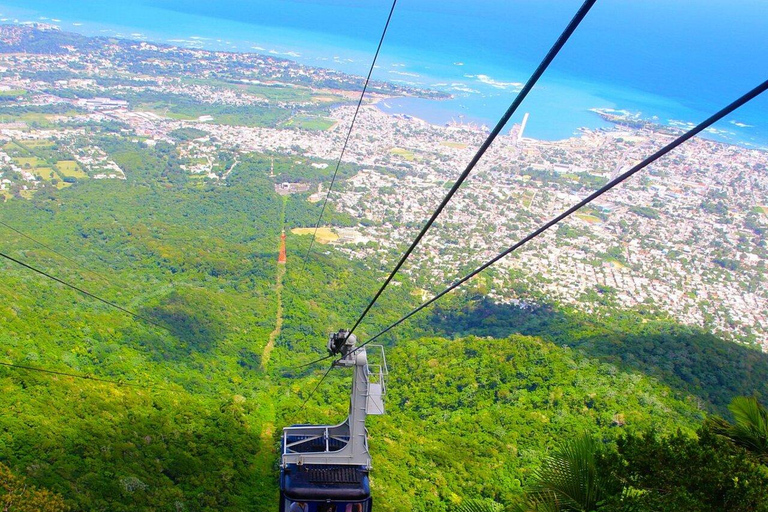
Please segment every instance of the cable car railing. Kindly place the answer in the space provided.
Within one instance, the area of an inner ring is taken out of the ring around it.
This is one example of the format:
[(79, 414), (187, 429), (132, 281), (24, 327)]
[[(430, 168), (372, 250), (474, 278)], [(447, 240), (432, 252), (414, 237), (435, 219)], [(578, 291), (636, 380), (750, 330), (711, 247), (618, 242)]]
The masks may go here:
[[(335, 425), (297, 425), (283, 428), (282, 455), (313, 454), (332, 454), (343, 450), (349, 443), (351, 438), (349, 419), (342, 423)], [(378, 345), (367, 346), (366, 354), (372, 356), (373, 362), (368, 363), (366, 355), (365, 371), (365, 386), (356, 388), (360, 391), (364, 391), (361, 397), (365, 400), (358, 403), (365, 407), (364, 415), (379, 415), (384, 414), (384, 397), (386, 393), (386, 381), (389, 374), (383, 345)]]

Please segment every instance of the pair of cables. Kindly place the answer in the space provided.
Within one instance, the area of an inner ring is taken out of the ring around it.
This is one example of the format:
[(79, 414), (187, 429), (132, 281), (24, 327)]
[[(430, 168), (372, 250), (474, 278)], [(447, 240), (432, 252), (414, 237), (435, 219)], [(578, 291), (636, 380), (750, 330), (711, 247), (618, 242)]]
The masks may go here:
[[(427, 301), (423, 303), (382, 330), (354, 350), (359, 350), (396, 327), (521, 247), (530, 242), (571, 215), (620, 184), (655, 161), (768, 90), (768, 81), (765, 81), (660, 149), (585, 198), (541, 226), (511, 246), (504, 250)], [(350, 335), (360, 324), (440, 214), (491, 144), (498, 135), (560, 50), (565, 44), (594, 4), (596, 0), (588, 0), (584, 3), (516, 97), (508, 110), (504, 114), (458, 179), (390, 273), (350, 330)], [(335, 363), (334, 361), (304, 403), (306, 404), (328, 375)], [(329, 355), (310, 362), (299, 367), (310, 366), (334, 356)]]

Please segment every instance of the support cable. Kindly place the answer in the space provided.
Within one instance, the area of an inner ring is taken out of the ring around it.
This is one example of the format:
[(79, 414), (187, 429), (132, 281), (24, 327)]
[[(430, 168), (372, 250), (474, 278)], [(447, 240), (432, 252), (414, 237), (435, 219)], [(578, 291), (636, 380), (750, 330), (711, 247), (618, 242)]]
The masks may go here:
[(514, 100), (508, 109), (496, 125), (450, 190), (386, 279), (378, 291), (350, 330), (348, 335), (352, 334), (365, 317), (419, 243), (456, 192), (466, 179), (484, 154), (526, 97), (593, 6), (597, 0), (586, 0), (563, 31)]
[(78, 374), (59, 371), (36, 367), (27, 366), (8, 363), (0, 362), (0, 366), (29, 371), (33, 371), (60, 376), (64, 376), (105, 383), (115, 384), (121, 386), (127, 386), (147, 389), (144, 385), (130, 383), (120, 380), (114, 380), (99, 378), (86, 374)]
[(318, 230), (339, 170), (342, 159), (344, 155), (367, 89), (381, 48), (397, 2), (397, 0), (393, 0), (393, 2), (370, 67), (350, 125), (339, 157), (337, 161), (330, 185), (322, 205), (321, 211), (315, 226), (311, 241), (303, 262), (302, 273), (304, 272), (315, 241)]
[(311, 366), (319, 362), (321, 362), (328, 359), (332, 357), (336, 354), (330, 354), (314, 360), (291, 368), (296, 370)]
[(328, 368), (320, 380), (314, 388), (301, 405), (292, 412), (290, 416), (291, 417), (295, 416), (298, 412), (304, 408), (312, 397), (313, 397), (316, 392), (335, 366), (335, 360)]
[(173, 335), (175, 335), (169, 328), (158, 323), (153, 320), (125, 308), (98, 296), (81, 288), (71, 284), (41, 270), (16, 259), (4, 253), (0, 252), (0, 256), (19, 265), (59, 283), (84, 295), (125, 313), (131, 316), (135, 319), (144, 321), (168, 332)]
[[(57, 251), (48, 245), (24, 233), (10, 225), (4, 222), (0, 221), (0, 224), (6, 228), (35, 243), (56, 255), (68, 261), (73, 264), (78, 268), (82, 268), (81, 264), (75, 260)], [(96, 272), (86, 269), (82, 269), (86, 272), (93, 275), (106, 282), (110, 282), (107, 278)]]
[(583, 207), (621, 183), (661, 157), (709, 127), (764, 92), (768, 89), (768, 80), (761, 84), (662, 148), (646, 158), (630, 169), (591, 194), (581, 201), (537, 229), (516, 243), (470, 273), (457, 281), (428, 301), (422, 304), (353, 350), (358, 350), (376, 339), (435, 302), (448, 293), (457, 288), (500, 260), (543, 233)]

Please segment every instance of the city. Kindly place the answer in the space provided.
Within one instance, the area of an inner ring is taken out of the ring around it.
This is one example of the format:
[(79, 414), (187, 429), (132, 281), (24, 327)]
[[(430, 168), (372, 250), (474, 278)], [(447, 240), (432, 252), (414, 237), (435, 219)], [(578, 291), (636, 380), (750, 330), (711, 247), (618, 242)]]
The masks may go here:
[[(4, 53), (0, 56), (1, 138), (0, 194), (26, 198), (43, 186), (67, 187), (83, 179), (126, 179), (125, 173), (93, 134), (149, 145), (172, 144), (181, 169), (205, 180), (226, 180), (241, 155), (256, 153), (291, 155), (299, 163), (321, 168), (337, 158), (352, 115), (358, 80), (332, 71), (321, 72), (269, 57), (185, 49), (128, 41), (99, 46), (89, 40), (90, 54), (65, 44), (61, 53)], [(685, 324), (704, 327), (735, 339), (758, 343), (768, 351), (768, 295), (764, 286), (768, 200), (768, 153), (696, 138), (572, 218), (532, 246), (504, 260), (490, 275), (489, 295), (501, 302), (523, 299), (514, 290), (525, 289), (528, 297), (576, 306), (587, 311), (649, 305)], [(429, 295), (484, 261), (672, 139), (672, 132), (647, 124), (632, 127), (618, 124), (612, 130), (583, 130), (565, 141), (543, 141), (526, 138), (519, 125), (498, 139), (404, 270)], [(416, 232), (486, 136), (484, 129), (469, 125), (435, 126), (410, 116), (384, 114), (374, 104), (396, 95), (440, 96), (429, 92), (378, 83), (360, 113), (343, 161), (360, 167), (354, 176), (336, 185), (329, 199), (337, 210), (365, 222), (333, 244), (335, 250), (366, 261), (373, 268), (386, 267)], [(19, 44), (33, 30), (56, 34), (54, 28), (3, 27), (0, 34), (5, 45)], [(325, 191), (314, 184), (308, 199), (316, 201)], [(230, 107), (254, 109), (251, 116), (231, 113)], [(192, 135), (179, 140), (178, 131), (191, 130)]]

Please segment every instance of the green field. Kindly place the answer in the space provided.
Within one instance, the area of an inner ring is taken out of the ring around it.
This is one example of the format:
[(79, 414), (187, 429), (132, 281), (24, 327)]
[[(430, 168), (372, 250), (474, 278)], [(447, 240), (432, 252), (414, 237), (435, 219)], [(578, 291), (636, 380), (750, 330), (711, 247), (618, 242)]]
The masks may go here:
[(595, 216), (585, 213), (576, 213), (575, 216), (580, 219), (590, 224), (597, 224), (602, 222), (603, 221), (599, 218)]
[(294, 127), (307, 130), (318, 131), (324, 131), (329, 129), (337, 123), (333, 120), (325, 118), (308, 116), (298, 116), (288, 120), (288, 121), (283, 124), (284, 127)]
[(0, 98), (13, 98), (26, 95), (28, 91), (21, 89), (16, 89), (12, 90), (0, 91)]
[(5, 144), (2, 149), (12, 157), (18, 157), (16, 156), (25, 157), (30, 156), (30, 152), (25, 149), (19, 145), (12, 141)]
[(337, 103), (349, 100), (329, 90), (317, 91), (305, 86), (298, 86), (278, 83), (270, 84), (253, 84), (227, 81), (223, 80), (190, 79), (185, 82), (197, 85), (205, 85), (225, 88), (250, 94), (274, 102), (291, 102), (298, 103), (313, 102), (319, 104)]
[(37, 157), (31, 156), (29, 157), (14, 157), (13, 159), (16, 164), (23, 169), (28, 170), (34, 170), (47, 164), (42, 160)]
[(0, 123), (24, 122), (28, 124), (35, 124), (41, 127), (48, 127), (53, 126), (46, 114), (38, 113), (25, 113), (18, 115), (0, 114)]
[(468, 147), (468, 145), (464, 143), (453, 142), (447, 141), (441, 141), (440, 144), (447, 147), (458, 149), (464, 149)]
[(73, 177), (79, 179), (88, 178), (88, 175), (84, 172), (82, 170), (77, 162), (73, 160), (63, 160), (56, 162), (55, 167), (58, 173), (63, 177)]
[(415, 155), (413, 151), (408, 150), (401, 148), (391, 148), (390, 153), (394, 155), (399, 156), (408, 161), (412, 161), (415, 159)]
[(64, 182), (63, 178), (70, 177), (81, 179), (89, 177), (74, 160), (59, 160), (52, 165), (49, 160), (34, 155), (42, 149), (42, 154), (54, 146), (53, 142), (46, 140), (25, 140), (23, 141), (13, 141), (3, 145), (3, 150), (7, 152), (17, 166), (26, 171), (34, 173), (40, 179), (47, 181), (57, 180), (56, 187), (60, 189), (71, 186), (71, 183)]
[(535, 193), (530, 191), (526, 191), (523, 195), (522, 199), (521, 200), (522, 203), (525, 208), (530, 208), (532, 204), (532, 202), (535, 196)]
[(34, 150), (37, 149), (47, 149), (51, 148), (55, 145), (52, 141), (44, 139), (31, 139), (29, 140), (25, 140), (19, 143), (27, 148)]
[(45, 166), (41, 166), (35, 168), (33, 172), (40, 179), (46, 181), (50, 181), (57, 180), (55, 186), (59, 189), (65, 188), (72, 185), (68, 183), (61, 180), (61, 176), (55, 172), (53, 168)]
[(185, 113), (173, 112), (174, 105), (167, 102), (153, 102), (151, 103), (142, 103), (136, 106), (133, 110), (140, 112), (150, 112), (165, 117), (177, 120), (196, 120), (202, 113), (197, 116), (190, 113)]
[(41, 166), (35, 168), (34, 173), (41, 179), (46, 181), (50, 181), (54, 179), (58, 179), (58, 174), (52, 169), (54, 168)]

